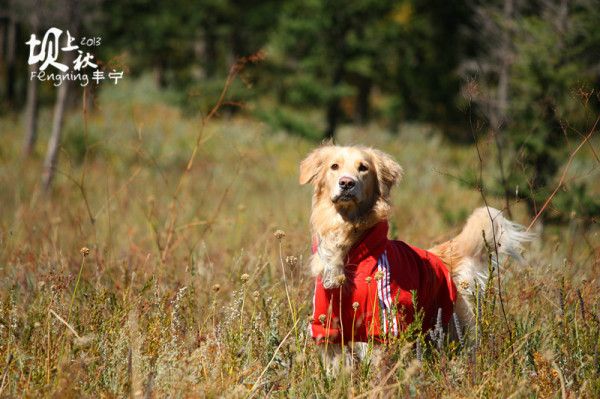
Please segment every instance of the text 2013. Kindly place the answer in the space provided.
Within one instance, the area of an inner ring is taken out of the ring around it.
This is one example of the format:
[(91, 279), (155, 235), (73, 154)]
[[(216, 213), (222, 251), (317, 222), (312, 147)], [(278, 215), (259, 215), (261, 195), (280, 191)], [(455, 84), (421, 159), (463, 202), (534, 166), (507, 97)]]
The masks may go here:
[(100, 46), (101, 44), (101, 37), (87, 37), (83, 36), (80, 42), (81, 47), (82, 46), (89, 46), (87, 47), (96, 46)]

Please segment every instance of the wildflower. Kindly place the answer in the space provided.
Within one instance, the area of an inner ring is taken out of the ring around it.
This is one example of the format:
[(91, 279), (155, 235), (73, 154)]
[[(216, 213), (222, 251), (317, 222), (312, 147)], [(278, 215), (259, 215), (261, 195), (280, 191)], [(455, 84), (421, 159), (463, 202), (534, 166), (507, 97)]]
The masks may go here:
[(321, 314), (318, 319), (319, 319), (319, 321), (323, 324), (324, 324), (326, 319), (326, 315), (325, 314)]
[(420, 340), (418, 340), (417, 339), (415, 348), (416, 354), (416, 358), (418, 361), (422, 361), (422, 349)]
[(281, 239), (285, 238), (286, 234), (283, 230), (276, 230), (274, 233), (275, 238), (279, 239), (277, 240), (283, 240)]
[(287, 256), (285, 260), (286, 264), (292, 268), (296, 266), (298, 262), (298, 258), (295, 256)]
[(80, 253), (85, 257), (89, 255), (90, 251), (90, 249), (86, 247), (82, 247), (80, 250)]
[(457, 334), (458, 339), (461, 346), (462, 348), (464, 345), (464, 340), (461, 326), (460, 321), (457, 314), (454, 312), (452, 317), (453, 317), (454, 324)]
[(220, 286), (219, 284), (215, 284), (212, 286), (212, 290), (215, 292), (219, 292), (221, 287)]
[(249, 279), (250, 278), (249, 274), (245, 273), (241, 275), (240, 278), (242, 282), (242, 283), (246, 283)]
[(366, 279), (367, 284), (369, 284), (372, 280), (371, 276), (367, 276)]
[(377, 281), (381, 280), (383, 278), (384, 274), (381, 270), (380, 270), (376, 272), (374, 276)]
[(442, 309), (438, 308), (436, 323), (433, 329), (429, 331), (430, 336), (432, 340), (436, 342), (438, 350), (442, 350), (444, 336), (444, 332), (442, 324)]
[(252, 297), (254, 300), (258, 300), (260, 297), (260, 293), (259, 291), (255, 291), (252, 293)]
[(459, 284), (461, 288), (465, 290), (469, 289), (469, 283), (466, 281), (461, 281)]
[(352, 305), (352, 306), (355, 312), (359, 307), (359, 303), (358, 302), (354, 302)]

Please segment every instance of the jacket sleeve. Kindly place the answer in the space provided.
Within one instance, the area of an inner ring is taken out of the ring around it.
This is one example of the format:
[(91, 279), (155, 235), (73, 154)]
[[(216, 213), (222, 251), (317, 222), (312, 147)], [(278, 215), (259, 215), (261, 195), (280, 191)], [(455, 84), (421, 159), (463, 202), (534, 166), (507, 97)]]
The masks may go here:
[(310, 322), (310, 330), (312, 338), (319, 344), (326, 342), (335, 343), (340, 340), (339, 321), (332, 314), (330, 307), (331, 302), (334, 298), (334, 293), (337, 290), (326, 290), (322, 283), (321, 276), (317, 276), (315, 283), (315, 288), (313, 298), (313, 313)]

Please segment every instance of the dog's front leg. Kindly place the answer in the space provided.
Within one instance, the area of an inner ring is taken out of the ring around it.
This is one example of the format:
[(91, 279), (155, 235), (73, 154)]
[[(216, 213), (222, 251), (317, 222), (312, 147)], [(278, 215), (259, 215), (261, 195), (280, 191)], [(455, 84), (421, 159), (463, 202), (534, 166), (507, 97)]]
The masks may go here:
[(347, 248), (332, 240), (322, 239), (319, 244), (317, 252), (313, 256), (311, 262), (311, 269), (314, 275), (321, 274), (322, 278), (323, 286), (328, 289), (339, 287), (344, 283), (345, 279), (344, 267)]
[(341, 371), (351, 372), (353, 365), (353, 358), (349, 347), (343, 347), (338, 344), (321, 344), (320, 347), (322, 364), (328, 376), (333, 377), (339, 375)]
[(340, 260), (331, 260), (326, 263), (323, 259), (316, 254), (312, 256), (311, 265), (311, 269), (314, 275), (321, 274), (323, 286), (328, 289), (339, 287), (345, 281), (344, 266), (344, 262)]
[(340, 259), (333, 259), (330, 264), (325, 265), (323, 270), (322, 275), (323, 286), (328, 289), (335, 288), (340, 286), (344, 283), (345, 279), (344, 266), (344, 262)]
[(377, 376), (382, 380), (386, 376), (390, 369), (385, 361), (385, 349), (378, 345), (371, 345), (365, 342), (353, 342), (343, 347), (338, 344), (321, 344), (319, 348), (324, 369), (329, 377), (334, 377), (340, 374), (341, 371), (352, 372), (354, 366), (360, 363), (366, 363), (370, 370), (375, 370)]

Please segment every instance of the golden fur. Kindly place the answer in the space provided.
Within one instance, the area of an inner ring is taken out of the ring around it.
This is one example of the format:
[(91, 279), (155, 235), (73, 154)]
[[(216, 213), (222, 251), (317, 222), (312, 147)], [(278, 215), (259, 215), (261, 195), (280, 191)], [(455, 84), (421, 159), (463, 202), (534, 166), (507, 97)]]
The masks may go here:
[[(324, 145), (314, 150), (301, 162), (299, 180), (301, 184), (313, 183), (314, 189), (312, 201), (311, 228), (318, 241), (318, 252), (311, 257), (311, 269), (314, 275), (321, 274), (325, 288), (333, 288), (341, 285), (345, 282), (344, 266), (348, 251), (364, 232), (380, 221), (388, 219), (391, 207), (390, 196), (391, 188), (400, 180), (403, 171), (401, 166), (388, 155), (378, 150), (359, 146), (347, 147)], [(532, 236), (524, 232), (520, 226), (504, 218), (499, 210), (487, 207), (475, 209), (458, 236), (431, 249), (447, 266), (457, 289), (457, 300), (455, 304), (455, 311), (462, 326), (471, 326), (474, 319), (473, 305), (471, 301), (478, 289), (484, 287), (488, 278), (489, 261), (498, 266), (500, 256), (505, 255), (520, 258), (521, 243), (531, 240)], [(373, 348), (369, 351), (364, 343), (351, 343), (353, 350), (345, 353), (338, 345), (326, 346), (322, 353), (327, 369), (334, 373), (341, 364), (348, 366), (354, 361), (348, 358), (348, 353), (353, 353), (362, 359), (367, 356), (374, 360), (383, 356), (380, 348)], [(352, 183), (352, 188), (342, 188), (342, 180)]]
[[(318, 252), (311, 257), (311, 269), (314, 275), (322, 274), (324, 287), (329, 288), (340, 286), (345, 281), (344, 272), (345, 259), (349, 250), (365, 231), (380, 221), (387, 219), (391, 210), (390, 195), (391, 188), (400, 180), (403, 171), (401, 166), (388, 155), (378, 150), (359, 146), (346, 147), (331, 145), (324, 145), (314, 150), (301, 162), (299, 180), (301, 184), (313, 183), (314, 188), (311, 221), (313, 234), (318, 238)], [(471, 325), (473, 318), (473, 307), (470, 301), (478, 286), (483, 287), (488, 277), (488, 267), (490, 256), (493, 263), (499, 264), (498, 256), (507, 255), (520, 259), (521, 243), (531, 240), (532, 236), (524, 232), (520, 226), (504, 218), (498, 209), (483, 207), (475, 210), (458, 236), (431, 249), (446, 264), (457, 287), (458, 295), (455, 310), (463, 325)], [(352, 190), (342, 190), (342, 179), (354, 182)]]
[[(364, 147), (341, 147), (326, 144), (310, 153), (300, 166), (300, 184), (312, 182), (314, 186), (311, 221), (313, 232), (319, 239), (319, 256), (313, 256), (311, 260), (311, 269), (314, 275), (322, 273), (324, 285), (328, 288), (339, 286), (344, 280), (344, 265), (347, 252), (363, 233), (378, 222), (388, 218), (390, 209), (390, 188), (401, 178), (402, 168), (390, 156), (380, 151)], [(355, 178), (360, 189), (356, 194), (359, 198), (353, 200), (334, 202), (332, 198), (340, 176), (351, 176)], [(333, 165), (338, 166), (332, 170)]]

